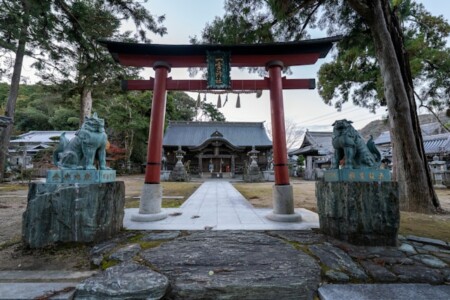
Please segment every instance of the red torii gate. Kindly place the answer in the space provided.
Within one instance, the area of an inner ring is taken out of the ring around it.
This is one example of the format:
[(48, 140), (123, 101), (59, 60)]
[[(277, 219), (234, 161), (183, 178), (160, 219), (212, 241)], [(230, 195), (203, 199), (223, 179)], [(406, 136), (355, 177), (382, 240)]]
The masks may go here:
[[(309, 40), (297, 42), (243, 45), (171, 45), (127, 43), (108, 41), (99, 41), (106, 47), (117, 62), (125, 66), (144, 67), (153, 67), (156, 77), (149, 80), (127, 80), (122, 82), (122, 88), (126, 90), (153, 90), (153, 98), (151, 114), (144, 188), (141, 196), (139, 214), (131, 216), (134, 221), (155, 221), (165, 218), (166, 214), (161, 211), (162, 190), (160, 184), (160, 175), (162, 146), (167, 90), (197, 91), (202, 90), (270, 90), (271, 114), (275, 184), (273, 188), (273, 212), (266, 217), (274, 221), (291, 222), (301, 221), (301, 217), (294, 212), (292, 187), (289, 181), (285, 129), (284, 111), (282, 89), (315, 89), (315, 79), (285, 79), (280, 74), (285, 67), (315, 64), (319, 58), (324, 58), (334, 43), (342, 37), (332, 37), (328, 38)], [(265, 67), (269, 74), (268, 78), (257, 80), (230, 80), (229, 75), (231, 67)], [(208, 80), (176, 80), (167, 77), (172, 68), (188, 68), (191, 67), (208, 67)]]

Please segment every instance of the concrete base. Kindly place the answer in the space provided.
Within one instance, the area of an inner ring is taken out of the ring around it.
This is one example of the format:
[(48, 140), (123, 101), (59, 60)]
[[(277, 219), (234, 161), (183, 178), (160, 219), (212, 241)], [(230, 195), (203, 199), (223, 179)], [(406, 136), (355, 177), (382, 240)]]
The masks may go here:
[(162, 195), (162, 186), (159, 184), (144, 184), (141, 196), (140, 203), (139, 214), (132, 215), (131, 220), (138, 222), (148, 222), (161, 220), (166, 218), (167, 214), (161, 211)]
[(273, 185), (273, 213), (266, 216), (269, 220), (280, 222), (301, 222), (301, 216), (295, 213), (294, 209), (293, 196), (293, 189), (291, 185)]
[(279, 222), (301, 222), (302, 220), (301, 215), (296, 213), (290, 214), (279, 214), (271, 213), (267, 215), (266, 218), (272, 221)]

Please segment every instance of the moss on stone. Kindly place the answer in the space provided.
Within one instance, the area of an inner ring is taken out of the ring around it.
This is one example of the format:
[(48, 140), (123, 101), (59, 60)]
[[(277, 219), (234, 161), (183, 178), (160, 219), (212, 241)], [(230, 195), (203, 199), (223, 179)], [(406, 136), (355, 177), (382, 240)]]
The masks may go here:
[(140, 245), (143, 250), (144, 250), (157, 247), (163, 243), (164, 241), (159, 240), (157, 241), (151, 241), (139, 242)]
[(105, 270), (116, 265), (120, 263), (119, 261), (115, 260), (104, 259), (101, 263), (101, 269), (104, 270)]

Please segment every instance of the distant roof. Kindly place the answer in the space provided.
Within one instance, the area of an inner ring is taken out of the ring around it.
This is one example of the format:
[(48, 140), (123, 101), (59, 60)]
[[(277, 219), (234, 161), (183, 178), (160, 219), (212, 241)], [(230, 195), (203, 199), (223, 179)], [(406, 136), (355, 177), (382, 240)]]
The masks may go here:
[(332, 138), (332, 132), (315, 132), (306, 130), (301, 138), (302, 141), (300, 147), (296, 150), (289, 152), (289, 155), (312, 154), (313, 152), (317, 155), (327, 155), (333, 153)]
[(31, 131), (17, 136), (16, 139), (12, 139), (10, 142), (11, 144), (20, 143), (55, 143), (56, 141), (50, 138), (60, 137), (61, 134), (65, 132), (66, 133), (66, 137), (70, 140), (71, 139), (75, 136), (76, 131)]
[[(420, 125), (421, 131), (424, 139), (425, 141), (425, 137), (430, 136), (437, 136), (446, 132), (445, 130), (440, 123), (436, 122), (432, 122), (434, 123), (429, 123)], [(391, 143), (390, 132), (388, 131), (383, 131), (374, 141), (375, 145), (389, 144)]]
[(227, 141), (231, 144), (237, 147), (250, 146), (263, 146), (272, 147), (272, 142), (268, 136), (263, 122), (177, 122), (171, 121), (166, 129), (163, 141), (163, 146), (179, 146), (195, 147), (200, 145), (211, 138), (218, 137)]
[[(423, 134), (423, 142), (424, 150), (426, 154), (435, 154), (443, 152), (450, 152), (450, 133), (442, 133), (444, 134), (428, 135)], [(376, 145), (389, 144), (390, 142), (390, 135), (388, 131), (384, 132), (374, 141)]]
[(446, 131), (439, 122), (432, 122), (434, 123), (421, 124), (420, 127), (423, 135), (431, 135), (440, 134), (446, 132)]
[(391, 141), (390, 136), (390, 132), (388, 131), (383, 131), (374, 141), (374, 142), (376, 145), (389, 144)]
[(450, 133), (443, 133), (445, 134), (441, 134), (429, 136), (423, 136), (423, 141), (424, 149), (426, 154), (432, 154), (444, 152), (449, 152), (450, 150)]

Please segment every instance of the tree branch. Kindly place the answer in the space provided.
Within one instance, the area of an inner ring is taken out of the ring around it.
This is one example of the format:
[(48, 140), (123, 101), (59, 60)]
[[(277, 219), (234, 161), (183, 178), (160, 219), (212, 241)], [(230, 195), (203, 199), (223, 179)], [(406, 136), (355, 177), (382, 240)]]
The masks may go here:
[(416, 91), (414, 91), (415, 96), (416, 96), (420, 103), (419, 107), (423, 107), (427, 109), (435, 118), (442, 127), (448, 132), (450, 132), (450, 131), (441, 120), (437, 114), (433, 111), (431, 107), (425, 104), (424, 105), (424, 100), (420, 97)]

